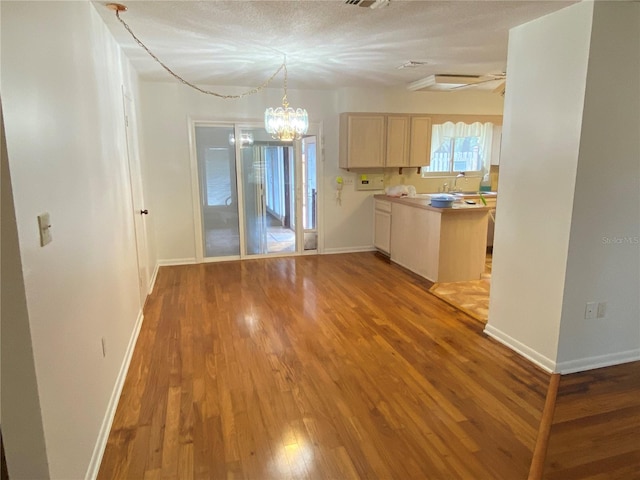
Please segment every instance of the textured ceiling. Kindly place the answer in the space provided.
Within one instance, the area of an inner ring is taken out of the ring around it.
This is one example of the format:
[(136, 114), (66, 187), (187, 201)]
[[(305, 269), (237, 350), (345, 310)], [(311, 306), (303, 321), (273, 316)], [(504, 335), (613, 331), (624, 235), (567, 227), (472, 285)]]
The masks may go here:
[[(132, 30), (166, 65), (189, 81), (201, 85), (258, 86), (276, 70), (286, 53), (290, 88), (325, 89), (343, 87), (389, 87), (404, 88), (407, 84), (433, 74), (486, 74), (506, 71), (508, 29), (575, 3), (559, 1), (412, 1), (392, 0), (387, 7), (374, 9), (348, 5), (341, 1), (163, 1), (138, 1), (125, 2), (129, 10), (120, 15)], [(103, 2), (94, 2), (94, 6), (103, 18), (142, 78), (160, 81), (176, 81), (137, 45)], [(396, 68), (409, 60), (429, 62), (423, 67), (400, 69)], [(276, 84), (281, 85), (281, 74)]]

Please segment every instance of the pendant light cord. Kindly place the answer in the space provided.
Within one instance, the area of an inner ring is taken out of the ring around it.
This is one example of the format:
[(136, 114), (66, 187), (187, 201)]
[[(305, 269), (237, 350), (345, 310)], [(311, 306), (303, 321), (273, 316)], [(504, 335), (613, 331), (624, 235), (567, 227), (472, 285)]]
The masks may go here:
[(283, 100), (286, 100), (287, 74), (286, 59), (271, 76), (260, 85), (238, 95), (225, 95), (204, 89), (186, 80), (174, 72), (167, 66), (154, 54), (146, 46), (133, 32), (127, 23), (121, 19), (118, 9), (116, 9), (115, 14), (117, 18), (139, 46), (145, 50), (148, 54), (172, 76), (182, 83), (202, 93), (224, 99), (238, 99), (255, 94), (265, 89), (273, 80), (278, 74), (278, 73), (284, 69), (285, 75), (284, 86), (285, 94)]

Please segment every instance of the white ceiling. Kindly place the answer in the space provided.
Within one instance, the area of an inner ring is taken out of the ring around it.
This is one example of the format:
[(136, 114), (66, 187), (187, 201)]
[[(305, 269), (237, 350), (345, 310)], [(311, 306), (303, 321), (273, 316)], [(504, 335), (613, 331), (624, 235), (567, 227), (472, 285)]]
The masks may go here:
[[(508, 29), (565, 7), (576, 1), (526, 1), (522, 0), (430, 1), (391, 0), (388, 7), (373, 9), (344, 4), (344, 0), (252, 1), (124, 1), (129, 10), (120, 15), (132, 30), (166, 65), (189, 81), (201, 85), (229, 85), (253, 87), (259, 85), (277, 69), (286, 53), (290, 88), (321, 89), (344, 87), (387, 87), (404, 88), (407, 84), (433, 74), (486, 74), (504, 72), (506, 68)], [(141, 49), (102, 1), (93, 3), (142, 78), (160, 81), (176, 81)], [(410, 60), (429, 62), (422, 67), (398, 69), (400, 65)], [(273, 84), (281, 86), (282, 74)]]

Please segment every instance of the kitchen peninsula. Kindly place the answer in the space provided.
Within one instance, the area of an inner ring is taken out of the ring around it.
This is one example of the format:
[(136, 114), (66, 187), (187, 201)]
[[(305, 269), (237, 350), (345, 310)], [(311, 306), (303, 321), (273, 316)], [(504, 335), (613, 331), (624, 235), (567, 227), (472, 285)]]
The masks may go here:
[(484, 271), (487, 242), (487, 232), (490, 207), (477, 204), (467, 204), (461, 200), (449, 208), (435, 208), (430, 205), (430, 198), (427, 194), (415, 198), (403, 197), (391, 197), (384, 195), (374, 195), (375, 209), (375, 234), (374, 245), (380, 250), (390, 255), (392, 261), (434, 282), (450, 282), (474, 280), (479, 279)]

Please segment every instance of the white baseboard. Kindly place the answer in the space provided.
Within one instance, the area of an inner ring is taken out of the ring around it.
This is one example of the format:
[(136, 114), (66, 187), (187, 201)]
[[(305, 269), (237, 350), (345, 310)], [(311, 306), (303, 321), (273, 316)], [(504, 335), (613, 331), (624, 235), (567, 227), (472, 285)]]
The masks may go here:
[(195, 264), (197, 263), (195, 258), (180, 258), (176, 259), (164, 259), (158, 260), (157, 265), (160, 266), (167, 266), (186, 265)]
[(372, 246), (352, 247), (329, 248), (325, 248), (322, 254), (333, 254), (350, 253), (354, 253), (367, 252), (376, 251), (376, 247)]
[(489, 324), (484, 329), (485, 333), (529, 360), (543, 369), (551, 373), (559, 373), (563, 375), (616, 365), (632, 362), (640, 360), (640, 349), (626, 351), (574, 360), (560, 362), (556, 362), (546, 357)]
[(562, 374), (567, 374), (600, 368), (636, 361), (640, 360), (640, 349), (636, 349), (627, 351), (592, 357), (575, 360), (560, 362), (557, 363), (556, 369)]
[(156, 263), (155, 267), (152, 274), (151, 279), (149, 286), (148, 295), (152, 294), (154, 289), (157, 276), (159, 268), (159, 263)]
[(142, 324), (143, 320), (143, 311), (140, 310), (121, 365), (103, 420), (87, 472), (85, 476), (85, 480), (95, 480), (97, 477), (108, 439), (124, 383)]
[(498, 329), (489, 324), (487, 324), (484, 330), (486, 334), (508, 347), (549, 373), (554, 373), (557, 368), (556, 362), (546, 357)]

